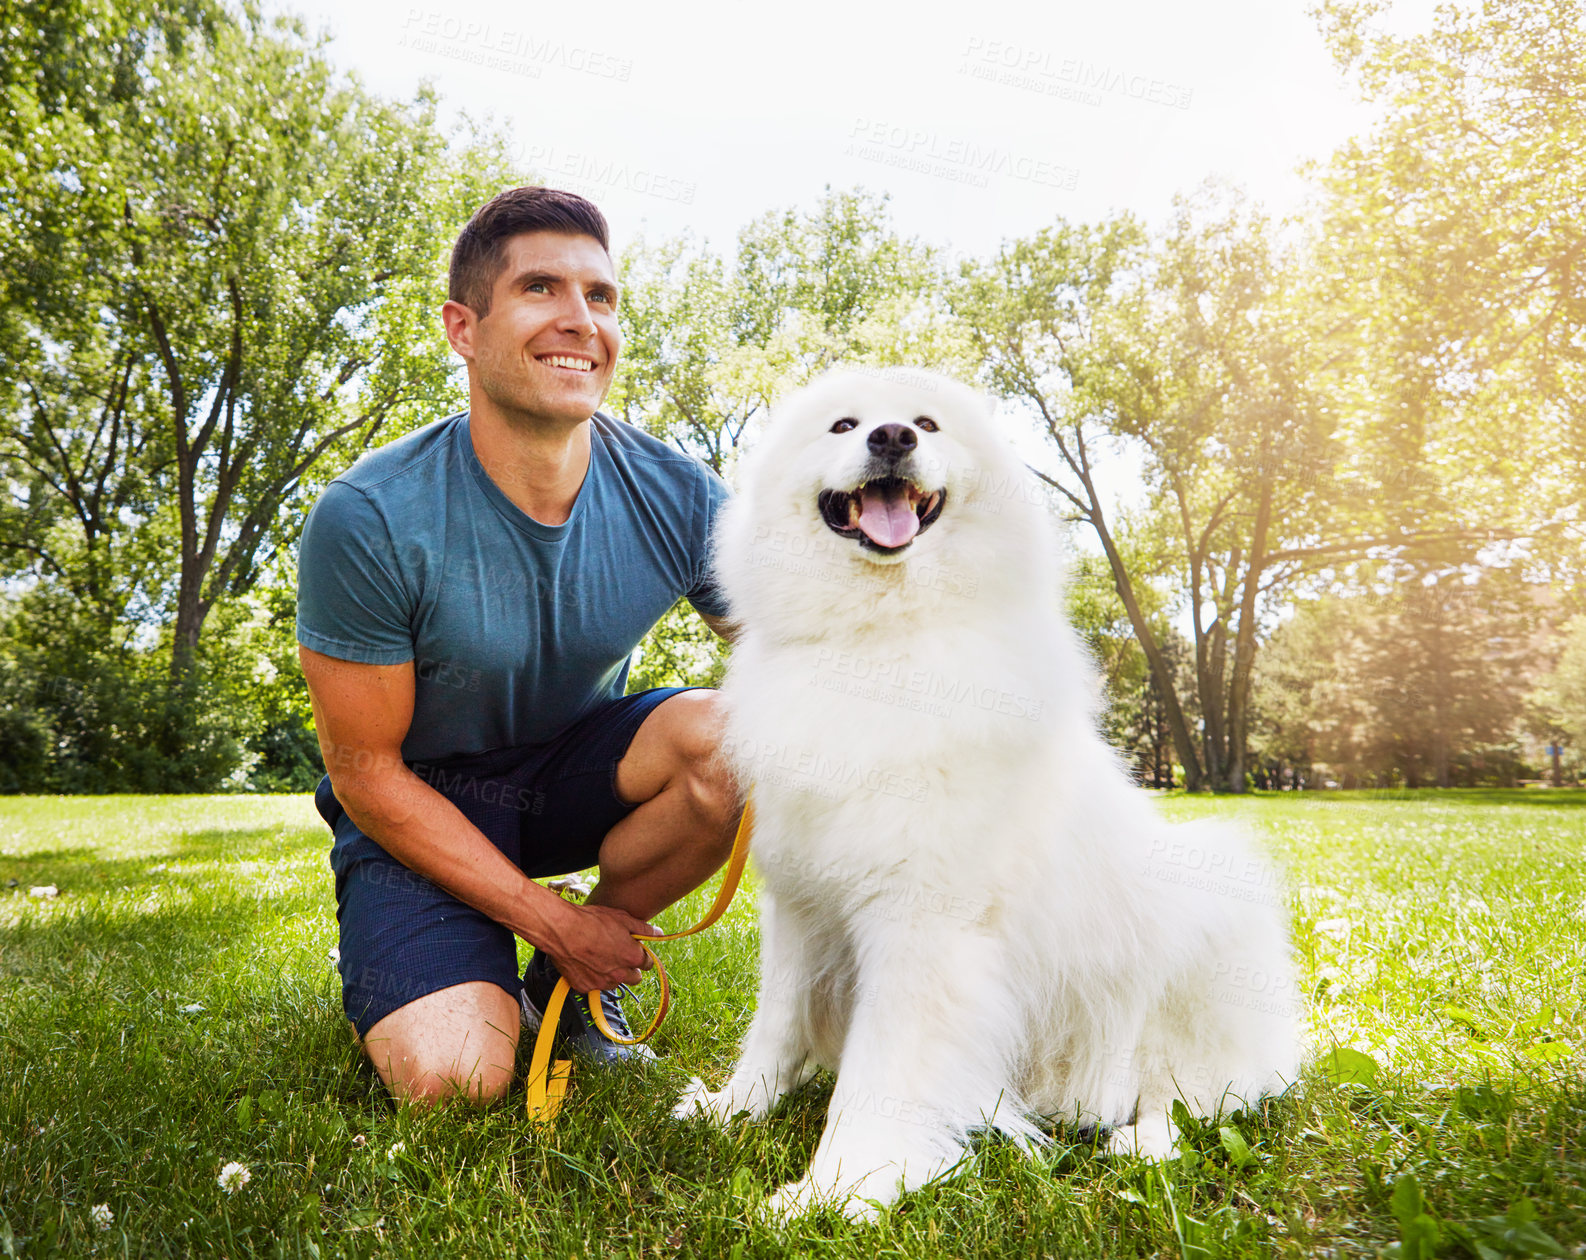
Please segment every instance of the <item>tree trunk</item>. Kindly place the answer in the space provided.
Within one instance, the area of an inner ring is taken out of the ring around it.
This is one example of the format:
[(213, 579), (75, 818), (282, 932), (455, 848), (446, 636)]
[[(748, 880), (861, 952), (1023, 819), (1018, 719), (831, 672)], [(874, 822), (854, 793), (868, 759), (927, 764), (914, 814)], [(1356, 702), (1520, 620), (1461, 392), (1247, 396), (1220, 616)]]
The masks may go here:
[(1447, 657), (1444, 649), (1441, 616), (1442, 611), (1439, 607), (1432, 628), (1433, 658), (1431, 663), (1434, 686), (1433, 720), (1434, 724), (1431, 743), (1432, 771), (1437, 786), (1444, 789), (1450, 786), (1448, 722), (1448, 702), (1451, 689), (1446, 666)]
[(1256, 646), (1255, 635), (1256, 604), (1261, 575), (1264, 569), (1265, 542), (1270, 523), (1272, 489), (1270, 480), (1264, 478), (1261, 485), (1249, 559), (1243, 583), (1229, 699), (1227, 790), (1234, 792), (1244, 792), (1249, 698)]
[(1159, 688), (1169, 727), (1180, 762), (1185, 768), (1186, 790), (1202, 791), (1205, 784), (1192, 736), (1178, 701), (1166, 660), (1140, 608), (1122, 559), (1100, 513), (1091, 515), (1090, 523), (1103, 547), (1113, 574), (1115, 586)]
[(184, 570), (180, 584), (173, 636), (170, 676), (173, 683), (183, 683), (189, 677), (196, 662), (198, 645), (207, 610), (200, 599), (197, 578), (191, 579)]

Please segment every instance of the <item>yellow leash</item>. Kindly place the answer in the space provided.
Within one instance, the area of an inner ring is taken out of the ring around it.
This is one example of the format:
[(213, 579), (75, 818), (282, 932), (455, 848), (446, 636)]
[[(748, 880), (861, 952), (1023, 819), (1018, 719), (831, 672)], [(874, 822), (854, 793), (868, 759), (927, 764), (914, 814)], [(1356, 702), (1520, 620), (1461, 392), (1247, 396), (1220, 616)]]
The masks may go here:
[[(629, 1039), (616, 1035), (605, 1018), (598, 990), (588, 993), (591, 1015), (602, 1034), (617, 1044), (636, 1045), (648, 1040), (660, 1028), (669, 1007), (670, 988), (665, 970), (650, 943), (673, 940), (703, 931), (717, 922), (733, 900), (746, 863), (752, 828), (752, 808), (746, 804), (737, 830), (722, 883), (709, 910), (697, 923), (686, 929), (661, 936), (633, 935), (651, 961), (660, 985), (660, 1003), (653, 1019), (645, 1032)], [(559, 1111), (570, 1080), (571, 1062), (567, 1060), (550, 1061), (551, 1047), (570, 984), (560, 977), (541, 1020), (527, 1076), (527, 1112), (531, 1121), (550, 1125)]]

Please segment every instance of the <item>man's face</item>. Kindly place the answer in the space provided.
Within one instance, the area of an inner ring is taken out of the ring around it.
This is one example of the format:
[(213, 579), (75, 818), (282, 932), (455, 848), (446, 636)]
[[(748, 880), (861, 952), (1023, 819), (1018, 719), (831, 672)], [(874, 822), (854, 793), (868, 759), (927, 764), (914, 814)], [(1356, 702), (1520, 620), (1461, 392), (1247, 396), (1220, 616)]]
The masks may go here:
[(454, 320), (447, 321), (454, 346), (470, 363), (474, 380), (492, 402), (507, 412), (572, 425), (588, 419), (606, 396), (623, 340), (617, 322), (618, 288), (608, 254), (594, 237), (553, 232), (536, 232), (516, 236), (507, 242), (504, 267), (496, 279), (488, 315), (467, 319), (465, 327), (453, 329)]

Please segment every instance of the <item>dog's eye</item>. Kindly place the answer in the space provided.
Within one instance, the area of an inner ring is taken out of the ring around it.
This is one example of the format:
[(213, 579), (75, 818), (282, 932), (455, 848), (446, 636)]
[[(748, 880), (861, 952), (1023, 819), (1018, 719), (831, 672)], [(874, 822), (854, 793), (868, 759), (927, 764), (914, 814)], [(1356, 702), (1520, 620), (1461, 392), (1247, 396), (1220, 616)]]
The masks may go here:
[(845, 417), (836, 421), (830, 428), (830, 432), (835, 433), (841, 433), (849, 431), (857, 427), (858, 423), (856, 419), (849, 417)]
[(914, 422), (915, 426), (924, 431), (929, 432), (937, 432), (939, 428), (938, 424), (931, 417), (921, 416), (916, 418)]

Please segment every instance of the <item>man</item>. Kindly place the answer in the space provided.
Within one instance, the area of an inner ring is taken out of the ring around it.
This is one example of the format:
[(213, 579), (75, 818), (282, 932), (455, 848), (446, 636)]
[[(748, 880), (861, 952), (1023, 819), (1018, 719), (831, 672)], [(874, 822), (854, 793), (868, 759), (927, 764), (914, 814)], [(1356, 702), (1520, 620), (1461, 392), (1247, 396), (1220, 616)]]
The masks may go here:
[[(685, 595), (719, 634), (724, 607), (707, 579), (707, 537), (726, 488), (701, 463), (598, 413), (619, 358), (618, 297), (604, 217), (585, 199), (551, 189), (517, 188), (479, 209), (454, 246), (443, 318), (451, 346), (467, 363), (470, 408), (371, 452), (325, 490), (306, 522), (299, 557), (298, 641), (327, 773), (315, 799), (333, 832), (344, 1007), (377, 1071), (398, 1099), (500, 1098), (510, 1083), (521, 1020), (534, 1027), (559, 973), (577, 994), (637, 981), (646, 960), (632, 933), (656, 932), (647, 919), (704, 881), (726, 858), (740, 807), (716, 755), (721, 723), (713, 691), (668, 689), (623, 697), (630, 652), (666, 610)], [(559, 1033), (587, 1056), (609, 1062), (630, 1053), (597, 1032), (582, 997), (568, 1002)], [(600, 865), (600, 883), (582, 907), (565, 901), (531, 879)], [(515, 936), (536, 947), (520, 985)], [(621, 1020), (613, 995), (605, 995), (607, 1016)]]

